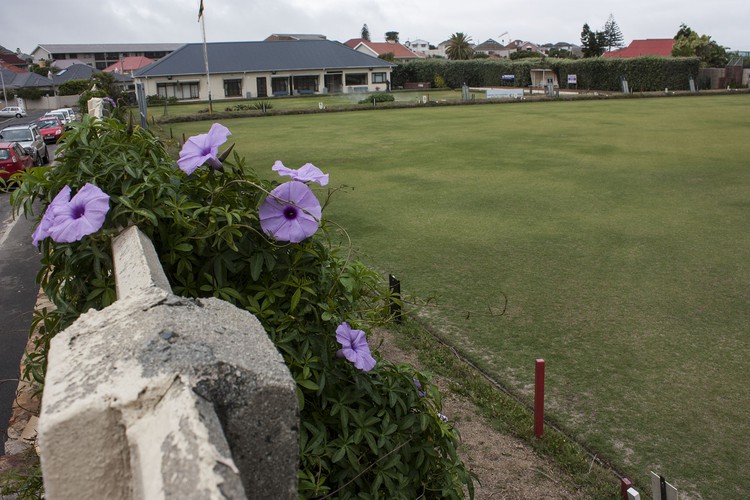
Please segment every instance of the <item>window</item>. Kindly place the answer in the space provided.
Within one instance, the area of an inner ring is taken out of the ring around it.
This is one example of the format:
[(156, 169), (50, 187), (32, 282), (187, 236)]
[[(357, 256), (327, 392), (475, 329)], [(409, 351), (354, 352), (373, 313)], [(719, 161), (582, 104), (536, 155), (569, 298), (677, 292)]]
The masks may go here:
[(157, 95), (168, 98), (170, 97), (174, 97), (178, 99), (195, 99), (199, 98), (199, 82), (184, 82), (174, 83), (168, 82), (170, 83), (157, 83)]
[(224, 93), (225, 97), (242, 97), (242, 79), (224, 79)]
[(105, 69), (108, 65), (106, 62), (96, 62), (95, 65), (96, 65), (96, 69), (101, 70)]
[(319, 76), (294, 76), (293, 79), (294, 90), (301, 94), (312, 94), (318, 91)]
[(385, 83), (386, 81), (386, 74), (387, 73), (383, 72), (372, 73), (372, 82), (375, 83)]
[(367, 85), (368, 81), (367, 77), (367, 73), (353, 73), (349, 74), (346, 74), (345, 79), (345, 85), (349, 86), (360, 85)]
[(288, 78), (283, 77), (281, 78), (272, 78), (271, 83), (272, 91), (273, 95), (288, 95), (289, 91), (288, 86)]

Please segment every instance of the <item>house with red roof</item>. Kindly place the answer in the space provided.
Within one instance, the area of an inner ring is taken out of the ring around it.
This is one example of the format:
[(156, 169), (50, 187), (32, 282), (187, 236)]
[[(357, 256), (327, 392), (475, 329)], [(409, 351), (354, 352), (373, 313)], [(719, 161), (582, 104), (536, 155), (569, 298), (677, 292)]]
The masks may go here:
[(360, 52), (370, 55), (374, 57), (379, 57), (392, 52), (395, 61), (406, 61), (422, 59), (425, 57), (412, 51), (408, 48), (400, 43), (391, 41), (381, 42), (373, 42), (360, 38), (351, 39), (343, 44), (348, 47)]
[(674, 40), (670, 38), (668, 39), (655, 39), (633, 40), (628, 47), (604, 53), (602, 57), (613, 58), (633, 58), (643, 56), (652, 56), (671, 57)]
[(131, 56), (129, 57), (125, 57), (117, 62), (103, 69), (102, 72), (113, 72), (132, 76), (135, 71), (146, 66), (147, 66), (155, 60), (144, 56)]

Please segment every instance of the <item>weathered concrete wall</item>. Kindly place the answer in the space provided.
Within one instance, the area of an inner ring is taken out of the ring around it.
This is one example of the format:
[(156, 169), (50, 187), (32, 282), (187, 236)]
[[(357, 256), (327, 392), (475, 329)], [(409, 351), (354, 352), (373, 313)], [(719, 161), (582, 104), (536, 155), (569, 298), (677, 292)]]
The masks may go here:
[(49, 499), (119, 498), (295, 498), (298, 455), (298, 419), (295, 385), (282, 359), (254, 316), (218, 299), (191, 300), (172, 295), (151, 243), (135, 228), (128, 228), (113, 244), (119, 300), (107, 309), (86, 313), (52, 341), (39, 428), (39, 439), (46, 492)]

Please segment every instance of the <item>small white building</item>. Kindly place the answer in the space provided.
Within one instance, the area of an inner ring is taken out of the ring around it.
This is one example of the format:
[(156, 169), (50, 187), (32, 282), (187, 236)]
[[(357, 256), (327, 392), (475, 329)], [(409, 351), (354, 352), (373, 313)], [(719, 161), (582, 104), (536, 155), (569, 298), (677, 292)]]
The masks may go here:
[[(250, 42), (220, 42), (207, 44), (211, 97), (215, 100), (311, 94), (363, 92), (386, 90), (391, 79), (391, 71), (395, 64), (354, 50), (336, 41), (315, 39)], [(203, 44), (195, 43), (186, 45), (160, 60), (135, 72), (136, 83), (143, 84), (146, 95), (156, 95), (184, 100), (209, 100), (209, 89), (204, 61)]]

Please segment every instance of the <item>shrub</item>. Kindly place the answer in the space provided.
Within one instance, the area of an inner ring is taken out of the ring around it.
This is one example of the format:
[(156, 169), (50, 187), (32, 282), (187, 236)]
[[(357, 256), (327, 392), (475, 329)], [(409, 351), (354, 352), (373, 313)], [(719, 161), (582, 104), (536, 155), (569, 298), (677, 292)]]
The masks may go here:
[(150, 95), (146, 97), (147, 105), (161, 105), (165, 104), (165, 102), (169, 105), (173, 105), (178, 103), (178, 99), (175, 97), (170, 97), (168, 98), (157, 95)]
[(63, 83), (58, 86), (58, 94), (62, 96), (73, 95), (77, 95), (82, 93), (88, 90), (92, 87), (92, 82), (87, 79), (80, 79), (78, 80), (71, 80)]
[[(39, 283), (58, 308), (55, 312), (37, 311), (34, 322), (40, 324), (39, 354), (30, 355), (25, 374), (43, 382), (49, 339), (89, 308), (101, 309), (115, 300), (110, 240), (124, 227), (136, 224), (152, 240), (175, 293), (190, 297), (218, 297), (256, 314), (281, 354), (296, 383), (301, 422), (300, 439), (299, 495), (304, 498), (331, 495), (340, 498), (367, 497), (379, 498), (462, 497), (464, 485), (472, 492), (472, 477), (456, 454), (457, 432), (441, 414), (440, 394), (426, 375), (409, 366), (390, 364), (373, 351), (377, 364), (365, 372), (337, 354), (341, 347), (335, 334), (345, 321), (356, 329), (388, 320), (388, 291), (379, 275), (351, 257), (351, 250), (332, 244), (343, 237), (323, 218), (317, 231), (294, 244), (267, 236), (258, 211), (278, 183), (262, 180), (238, 155), (210, 160), (219, 170), (194, 164), (190, 176), (179, 170), (160, 140), (145, 129), (128, 127), (112, 119), (94, 120), (87, 116), (69, 132), (58, 164), (25, 171), (23, 184), (11, 195), (14, 207), (29, 214), (36, 198), (47, 204), (66, 186), (79, 193), (88, 182), (110, 195), (109, 208), (100, 230), (71, 243), (55, 242), (50, 236), (41, 240), (42, 266)], [(316, 188), (327, 200), (333, 192)]]
[(359, 101), (359, 104), (368, 104), (388, 102), (394, 102), (395, 98), (392, 94), (386, 93), (372, 93), (365, 98)]

